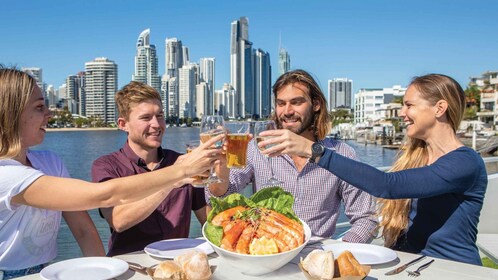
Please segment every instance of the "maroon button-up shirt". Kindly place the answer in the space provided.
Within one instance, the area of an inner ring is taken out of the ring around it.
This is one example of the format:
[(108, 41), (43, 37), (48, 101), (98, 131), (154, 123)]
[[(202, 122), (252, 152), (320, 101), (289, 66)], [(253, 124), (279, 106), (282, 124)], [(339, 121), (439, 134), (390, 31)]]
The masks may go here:
[[(188, 237), (189, 233), (191, 217), (191, 210), (197, 210), (206, 205), (203, 188), (195, 188), (190, 185), (186, 185), (182, 187), (172, 190), (169, 194), (153, 213), (144, 220), (127, 230), (120, 233), (116, 232), (111, 229), (111, 235), (108, 246), (108, 256), (112, 256), (145, 249), (143, 248), (153, 242), (165, 239), (184, 238)], [(119, 177), (124, 177), (151, 171), (146, 166), (143, 159), (139, 158), (126, 143), (120, 150), (101, 157), (94, 161), (92, 168), (92, 178), (94, 182), (100, 182)], [(180, 154), (174, 151), (160, 148), (158, 148), (159, 157), (161, 161), (155, 169), (159, 169), (172, 165)]]

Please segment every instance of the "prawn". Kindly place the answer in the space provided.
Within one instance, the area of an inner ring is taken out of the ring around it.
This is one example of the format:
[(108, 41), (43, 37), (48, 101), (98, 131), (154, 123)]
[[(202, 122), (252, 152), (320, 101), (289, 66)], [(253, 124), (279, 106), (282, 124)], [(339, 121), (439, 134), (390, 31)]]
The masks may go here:
[(242, 206), (237, 206), (232, 208), (231, 208), (219, 213), (212, 219), (211, 223), (216, 226), (223, 226), (223, 224), (231, 220), (233, 216), (246, 210), (246, 208)]
[(221, 248), (231, 251), (234, 251), (234, 248), (236, 243), (243, 231), (247, 226), (248, 222), (238, 219), (237, 220), (231, 221), (227, 223), (223, 230), (224, 233), (221, 242)]

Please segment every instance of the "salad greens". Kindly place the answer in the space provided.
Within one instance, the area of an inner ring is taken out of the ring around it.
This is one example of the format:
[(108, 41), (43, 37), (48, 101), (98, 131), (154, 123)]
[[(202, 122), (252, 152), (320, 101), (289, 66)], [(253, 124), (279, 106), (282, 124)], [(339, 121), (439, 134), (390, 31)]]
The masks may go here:
[(223, 235), (223, 227), (211, 224), (212, 219), (218, 214), (228, 209), (238, 206), (247, 206), (249, 209), (240, 214), (239, 218), (248, 219), (255, 219), (259, 218), (257, 208), (264, 208), (273, 210), (299, 222), (301, 222), (292, 209), (294, 203), (294, 199), (291, 193), (285, 191), (280, 187), (271, 187), (269, 188), (265, 188), (255, 193), (250, 197), (248, 198), (238, 193), (232, 194), (224, 198), (218, 198), (212, 197), (210, 198), (212, 209), (207, 218), (207, 224), (205, 228), (205, 235), (215, 245), (220, 246)]

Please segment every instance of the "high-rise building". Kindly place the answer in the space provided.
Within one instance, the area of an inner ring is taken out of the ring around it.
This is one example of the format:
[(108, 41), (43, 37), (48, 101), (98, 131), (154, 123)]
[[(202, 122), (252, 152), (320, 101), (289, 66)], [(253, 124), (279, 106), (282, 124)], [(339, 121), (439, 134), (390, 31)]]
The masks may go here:
[(279, 75), (281, 75), (289, 71), (290, 69), (290, 56), (286, 49), (282, 48), (280, 48), (279, 51)]
[(234, 89), (229, 83), (224, 83), (224, 84), (221, 90), (215, 90), (215, 97), (214, 101), (215, 107), (215, 114), (230, 118), (235, 118), (236, 100), (236, 94)]
[(75, 104), (75, 108), (70, 112), (76, 114), (83, 116), (86, 116), (86, 111), (85, 104), (86, 100), (84, 87), (85, 87), (85, 72), (80, 72), (75, 75), (71, 75), (66, 78), (66, 98), (73, 100)]
[(118, 68), (115, 62), (103, 57), (101, 58), (97, 58), (93, 61), (85, 63), (85, 76), (86, 80), (84, 89), (86, 94), (86, 115), (89, 117), (97, 117), (106, 123), (114, 123), (117, 119), (116, 105), (114, 99), (118, 84)]
[(254, 107), (252, 112), (255, 117), (269, 117), (272, 111), (271, 84), (271, 75), (270, 54), (260, 49), (254, 51), (254, 94), (253, 93), (254, 99)]
[(184, 65), (182, 41), (175, 38), (166, 38), (165, 42), (166, 44), (165, 56), (166, 70), (166, 74), (170, 77), (178, 77), (178, 70)]
[(168, 79), (168, 93), (167, 91), (168, 100), (167, 105), (168, 103), (168, 116), (173, 116), (178, 117), (179, 115), (179, 94), (178, 77), (173, 77)]
[(22, 71), (28, 74), (33, 77), (36, 81), (38, 87), (44, 92), (45, 88), (44, 89), (43, 76), (43, 72), (41, 68), (35, 67), (22, 67), (21, 70)]
[(179, 111), (179, 118), (194, 118), (195, 116), (194, 103), (195, 105), (195, 87), (197, 83), (196, 78), (196, 70), (197, 66), (194, 64), (188, 64), (179, 69), (179, 81), (178, 85), (179, 93), (178, 97)]
[(332, 80), (328, 80), (328, 95), (329, 109), (342, 108), (351, 108), (352, 104), (352, 80), (345, 78), (337, 78)]
[(194, 106), (195, 117), (200, 118), (204, 115), (212, 115), (207, 113), (208, 107), (208, 86), (206, 82), (200, 82), (200, 83), (196, 85), (195, 94), (195, 108)]
[(158, 60), (155, 45), (150, 44), (150, 29), (145, 29), (139, 36), (137, 40), (135, 62), (135, 71), (133, 76), (132, 74), (132, 80), (148, 84), (159, 92), (160, 92), (161, 88), (160, 77), (158, 74)]
[(199, 66), (199, 79), (200, 83), (205, 82), (207, 86), (207, 90), (205, 103), (204, 114), (209, 115), (214, 114), (214, 103), (213, 105), (214, 97), (215, 75), (215, 58), (201, 58)]
[(245, 117), (246, 115), (250, 116), (253, 114), (254, 102), (253, 82), (252, 51), (252, 42), (249, 41), (248, 30), (248, 20), (246, 17), (242, 17), (238, 20), (236, 20), (231, 23), (231, 37), (230, 60), (230, 82), (236, 92), (236, 101), (237, 107), (235, 113), (236, 117)]

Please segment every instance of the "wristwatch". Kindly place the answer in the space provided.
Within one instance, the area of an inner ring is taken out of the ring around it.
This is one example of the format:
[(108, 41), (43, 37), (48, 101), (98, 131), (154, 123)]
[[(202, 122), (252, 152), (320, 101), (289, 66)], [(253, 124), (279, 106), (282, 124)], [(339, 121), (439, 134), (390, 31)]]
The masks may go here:
[(316, 142), (312, 144), (311, 151), (311, 156), (309, 160), (309, 162), (314, 163), (317, 157), (321, 157), (324, 153), (325, 151), (325, 147), (320, 143)]

